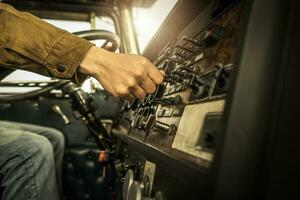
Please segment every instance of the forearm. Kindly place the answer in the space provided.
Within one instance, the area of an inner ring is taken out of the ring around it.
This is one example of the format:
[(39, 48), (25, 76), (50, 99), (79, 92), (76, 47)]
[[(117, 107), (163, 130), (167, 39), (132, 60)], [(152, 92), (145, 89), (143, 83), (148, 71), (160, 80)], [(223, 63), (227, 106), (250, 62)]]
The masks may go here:
[(5, 66), (23, 69), (46, 75), (54, 76), (60, 78), (73, 78), (79, 65), (88, 50), (93, 44), (81, 38), (79, 38), (63, 30), (59, 29), (36, 17), (26, 12), (20, 12), (5, 4), (0, 3), (0, 65)]
[(93, 44), (83, 39), (57, 28), (34, 16), (28, 13), (18, 11), (10, 6), (0, 3), (0, 65), (5, 66), (23, 69), (60, 78), (71, 78), (76, 81), (76, 77), (81, 77), (90, 75), (96, 78), (108, 92), (117, 97), (134, 96), (138, 98), (144, 98), (147, 94), (155, 91), (156, 85), (160, 84), (163, 80), (163, 76), (154, 65), (145, 58), (141, 56), (135, 55), (121, 54), (109, 52), (101, 48), (91, 47)]

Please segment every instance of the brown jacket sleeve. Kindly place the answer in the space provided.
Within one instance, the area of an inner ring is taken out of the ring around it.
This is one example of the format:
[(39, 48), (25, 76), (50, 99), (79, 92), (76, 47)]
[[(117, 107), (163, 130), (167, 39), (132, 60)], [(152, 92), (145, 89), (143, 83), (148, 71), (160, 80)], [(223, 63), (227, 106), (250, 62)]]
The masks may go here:
[[(77, 79), (77, 74), (76, 70), (88, 50), (93, 44), (85, 40), (63, 30), (59, 29), (36, 17), (26, 12), (20, 12), (6, 4), (0, 3), (0, 66), (9, 67), (26, 70), (49, 76), (53, 76), (59, 78)], [(79, 74), (79, 80), (83, 76)]]

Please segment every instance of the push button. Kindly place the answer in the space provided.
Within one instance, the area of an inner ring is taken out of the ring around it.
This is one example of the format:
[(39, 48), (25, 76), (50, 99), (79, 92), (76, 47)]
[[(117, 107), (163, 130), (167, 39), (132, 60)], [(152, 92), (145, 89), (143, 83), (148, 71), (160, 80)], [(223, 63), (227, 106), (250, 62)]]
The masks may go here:
[(58, 64), (57, 67), (57, 71), (60, 72), (64, 72), (66, 69), (64, 65), (60, 64)]

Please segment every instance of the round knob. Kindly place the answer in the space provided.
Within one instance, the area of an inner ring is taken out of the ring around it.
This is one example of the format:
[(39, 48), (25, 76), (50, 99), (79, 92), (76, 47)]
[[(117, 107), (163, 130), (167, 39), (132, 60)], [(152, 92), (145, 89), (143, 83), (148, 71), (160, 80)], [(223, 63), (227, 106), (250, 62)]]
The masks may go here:
[(134, 173), (132, 169), (129, 169), (126, 174), (123, 186), (122, 193), (123, 200), (128, 200), (128, 198), (129, 190), (131, 186), (134, 181)]

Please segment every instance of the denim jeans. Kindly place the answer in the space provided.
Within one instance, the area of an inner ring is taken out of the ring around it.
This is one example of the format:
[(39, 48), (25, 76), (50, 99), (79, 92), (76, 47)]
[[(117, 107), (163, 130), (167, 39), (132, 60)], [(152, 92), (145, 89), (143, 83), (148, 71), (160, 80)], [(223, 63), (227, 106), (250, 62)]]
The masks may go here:
[(51, 128), (13, 122), (0, 121), (0, 190), (2, 190), (2, 200), (55, 200), (59, 199), (59, 192), (61, 189), (61, 181), (62, 163), (64, 151), (64, 138), (62, 133), (57, 130)]

